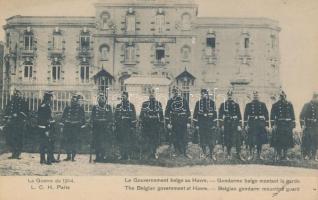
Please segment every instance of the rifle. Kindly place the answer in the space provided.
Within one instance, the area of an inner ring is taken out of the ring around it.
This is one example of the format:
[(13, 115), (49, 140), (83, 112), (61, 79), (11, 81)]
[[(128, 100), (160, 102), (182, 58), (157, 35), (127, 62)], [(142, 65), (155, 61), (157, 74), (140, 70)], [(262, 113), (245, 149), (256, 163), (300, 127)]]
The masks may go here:
[(64, 129), (64, 124), (63, 123), (59, 123), (60, 127), (58, 138), (59, 138), (59, 146), (57, 160), (60, 161), (60, 157), (62, 146), (62, 136)]
[(92, 126), (89, 126), (89, 132), (90, 140), (89, 155), (89, 163), (92, 163), (92, 159), (93, 149), (93, 144), (94, 140), (93, 139), (93, 135)]

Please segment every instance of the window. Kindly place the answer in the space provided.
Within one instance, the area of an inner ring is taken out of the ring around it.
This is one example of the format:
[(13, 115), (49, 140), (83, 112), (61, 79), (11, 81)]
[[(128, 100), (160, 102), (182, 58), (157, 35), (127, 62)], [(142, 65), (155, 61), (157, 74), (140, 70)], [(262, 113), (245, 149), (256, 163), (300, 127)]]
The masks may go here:
[(33, 48), (33, 34), (30, 32), (26, 32), (24, 36), (24, 49), (27, 50), (32, 50)]
[(88, 50), (90, 47), (90, 35), (85, 33), (82, 33), (80, 36), (80, 49), (83, 50)]
[(101, 45), (100, 50), (100, 54), (101, 60), (108, 60), (108, 57), (109, 49), (108, 45), (104, 44), (105, 45)]
[(189, 46), (183, 46), (181, 50), (181, 55), (183, 60), (189, 60), (190, 58), (190, 53), (191, 51)]
[(9, 47), (11, 42), (10, 33), (11, 32), (7, 32), (6, 35), (6, 46)]
[(135, 10), (134, 12), (133, 8), (129, 8), (126, 16), (126, 32), (135, 32), (136, 27), (136, 23)]
[(250, 42), (250, 38), (249, 37), (245, 37), (244, 40), (244, 48), (247, 49), (249, 48)]
[(163, 49), (157, 49), (156, 52), (156, 61), (159, 63), (163, 63), (165, 58), (165, 50)]
[(191, 26), (191, 17), (189, 13), (184, 13), (184, 15), (183, 13), (181, 17), (182, 29), (185, 30), (190, 30)]
[(209, 49), (210, 48), (214, 49), (216, 45), (216, 41), (215, 37), (209, 37), (207, 38), (206, 39), (206, 45)]
[(84, 82), (82, 83), (87, 82), (85, 83), (89, 82), (89, 66), (87, 65), (82, 65), (80, 68), (80, 76), (81, 82)]
[(62, 34), (59, 32), (54, 32), (53, 35), (53, 49), (56, 50), (62, 50)]
[(25, 62), (24, 65), (24, 76), (22, 76), (26, 79), (31, 79), (33, 76), (33, 63), (31, 62)]
[(60, 80), (61, 76), (60, 77), (61, 73), (61, 65), (58, 61), (56, 64), (55, 62), (52, 66), (52, 79), (53, 81), (57, 81)]
[(276, 36), (275, 35), (271, 35), (271, 47), (273, 50), (276, 46)]
[(162, 33), (164, 31), (165, 25), (165, 16), (161, 8), (159, 8), (159, 9), (156, 16), (156, 30), (160, 33)]
[(125, 54), (125, 62), (127, 63), (131, 63), (136, 61), (135, 49), (135, 45), (131, 43), (126, 45)]
[(110, 14), (107, 12), (103, 12), (101, 15), (101, 28), (104, 29), (108, 29), (109, 28), (108, 23), (110, 18)]

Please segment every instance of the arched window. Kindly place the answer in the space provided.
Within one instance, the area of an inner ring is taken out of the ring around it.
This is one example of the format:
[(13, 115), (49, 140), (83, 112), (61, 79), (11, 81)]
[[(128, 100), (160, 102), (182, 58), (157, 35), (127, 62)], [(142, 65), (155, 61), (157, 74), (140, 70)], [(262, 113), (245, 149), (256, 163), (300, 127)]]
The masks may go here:
[(104, 12), (100, 15), (101, 21), (101, 28), (103, 29), (107, 29), (109, 28), (108, 23), (110, 18), (110, 14), (108, 12)]
[(181, 21), (182, 29), (185, 30), (190, 30), (191, 28), (191, 15), (188, 13), (183, 13), (181, 16)]
[(33, 62), (31, 61), (26, 61), (23, 63), (24, 69), (23, 78), (26, 79), (31, 79), (33, 76)]
[(100, 49), (100, 56), (101, 60), (108, 60), (109, 48), (110, 47), (106, 44), (102, 44), (104, 45), (101, 45), (99, 51)]

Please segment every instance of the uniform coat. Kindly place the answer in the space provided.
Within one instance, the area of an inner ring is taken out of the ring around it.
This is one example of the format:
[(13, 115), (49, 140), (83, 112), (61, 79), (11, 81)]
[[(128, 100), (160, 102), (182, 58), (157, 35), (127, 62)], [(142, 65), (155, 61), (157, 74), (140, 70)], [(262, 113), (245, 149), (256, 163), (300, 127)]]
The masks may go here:
[(186, 152), (187, 140), (187, 123), (191, 123), (191, 114), (188, 102), (183, 98), (178, 96), (172, 98), (168, 100), (167, 105), (165, 111), (165, 118), (167, 122), (168, 123), (172, 125), (171, 136), (172, 142), (174, 146), (175, 149), (181, 153), (185, 154)]
[(295, 118), (294, 109), (292, 103), (285, 100), (280, 100), (273, 104), (271, 111), (271, 125), (272, 127), (276, 126), (276, 130), (274, 130), (271, 140), (271, 146), (275, 148), (284, 149), (292, 148), (294, 145), (293, 138), (293, 134), (292, 130), (296, 126), (295, 122)]
[(253, 101), (247, 104), (245, 108), (244, 117), (245, 126), (249, 125), (248, 126), (248, 143), (250, 146), (259, 145), (257, 146), (268, 143), (267, 133), (265, 127), (270, 125), (269, 124), (269, 116), (267, 108), (265, 103), (262, 102), (257, 100), (253, 100)]
[(233, 100), (228, 100), (221, 104), (221, 105), (219, 109), (219, 117), (220, 125), (225, 127), (224, 128), (224, 145), (228, 147), (236, 146), (236, 148), (240, 149), (241, 143), (241, 134), (238, 130), (238, 126), (242, 126), (242, 117), (239, 104), (237, 103)]
[(196, 102), (196, 103), (193, 115), (194, 126), (199, 126), (200, 145), (203, 146), (209, 145), (207, 146), (216, 145), (217, 135), (216, 129), (217, 125), (217, 112), (215, 106), (215, 104), (213, 100), (209, 98), (207, 99), (203, 98)]

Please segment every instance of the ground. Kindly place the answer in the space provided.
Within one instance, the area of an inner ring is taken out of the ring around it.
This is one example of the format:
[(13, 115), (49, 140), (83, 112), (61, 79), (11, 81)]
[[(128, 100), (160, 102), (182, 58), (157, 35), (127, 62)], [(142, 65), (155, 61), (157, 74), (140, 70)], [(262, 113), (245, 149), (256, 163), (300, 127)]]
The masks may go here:
[[(23, 153), (20, 160), (12, 160), (7, 158), (11, 155), (3, 152), (0, 156), (0, 175), (11, 175), (15, 176), (34, 175), (49, 175), (92, 176), (106, 176), (110, 175), (114, 176), (123, 175), (150, 175), (154, 176), (171, 175), (194, 175), (225, 176), (229, 175), (248, 176), (257, 176), (261, 175), (272, 176), (287, 176), (297, 174), (304, 176), (312, 176), (318, 174), (318, 162), (303, 160), (300, 158), (299, 149), (295, 148), (289, 152), (290, 161), (286, 161), (274, 162), (272, 158), (273, 154), (272, 149), (265, 147), (263, 154), (266, 160), (255, 160), (247, 162), (243, 162), (236, 159), (226, 160), (223, 152), (220, 146), (216, 150), (218, 159), (216, 162), (210, 159), (199, 159), (199, 146), (190, 144), (190, 154), (194, 158), (190, 159), (183, 157), (173, 157), (170, 159), (168, 147), (166, 146), (161, 147), (160, 152), (161, 152), (159, 160), (151, 159), (144, 160), (116, 161), (112, 163), (89, 163), (89, 155), (85, 154), (78, 155), (75, 162), (65, 161), (51, 165), (41, 165), (39, 162), (39, 155), (32, 153)], [(61, 157), (61, 159), (65, 158), (64, 153)]]

